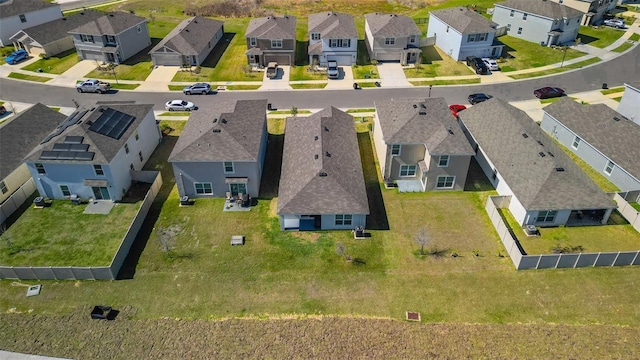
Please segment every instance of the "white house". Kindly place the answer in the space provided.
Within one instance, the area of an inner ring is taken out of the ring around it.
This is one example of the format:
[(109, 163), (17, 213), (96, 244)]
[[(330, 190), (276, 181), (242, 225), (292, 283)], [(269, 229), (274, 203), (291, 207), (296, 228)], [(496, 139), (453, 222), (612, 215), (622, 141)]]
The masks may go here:
[(640, 81), (637, 82), (624, 83), (625, 88), (623, 96), (618, 106), (617, 111), (625, 117), (639, 125), (640, 125)]
[(357, 57), (357, 51), (358, 35), (353, 17), (348, 14), (329, 11), (320, 13), (310, 14), (308, 20), (309, 44), (308, 51), (310, 65), (317, 61), (320, 66), (326, 66), (328, 61), (335, 61), (342, 66), (349, 66), (356, 63)]
[(486, 57), (499, 57), (502, 53), (503, 45), (496, 40), (496, 32), (497, 24), (487, 19), (476, 12), (464, 7), (454, 7), (431, 12), (430, 15), (427, 33), (428, 38), (435, 38), (435, 44), (455, 60), (464, 60), (467, 56)]
[(0, 2), (0, 46), (11, 46), (10, 38), (19, 31), (24, 29), (55, 20), (63, 17), (59, 5), (43, 0), (9, 0)]

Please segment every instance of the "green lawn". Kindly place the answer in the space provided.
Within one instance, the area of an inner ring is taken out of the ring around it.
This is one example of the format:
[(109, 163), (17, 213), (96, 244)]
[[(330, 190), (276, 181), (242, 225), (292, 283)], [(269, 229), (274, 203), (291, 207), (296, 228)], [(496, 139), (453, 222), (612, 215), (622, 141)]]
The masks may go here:
[(612, 183), (595, 169), (588, 164), (569, 149), (564, 146), (558, 142), (554, 140), (559, 147), (590, 177), (603, 191), (608, 192), (618, 192), (621, 190)]
[(416, 81), (411, 81), (411, 84), (415, 86), (441, 85), (449, 85), (472, 84), (477, 84), (481, 83), (481, 78), (474, 78), (472, 79), (465, 79), (443, 80), (438, 80)]
[(289, 81), (313, 80), (328, 80), (326, 72), (313, 71), (309, 71), (309, 66), (291, 66), (290, 75)]
[(309, 84), (291, 84), (289, 85), (293, 88), (291, 89), (322, 89), (326, 87), (327, 85), (327, 83), (311, 83)]
[(578, 37), (582, 43), (592, 46), (600, 48), (604, 48), (610, 45), (617, 40), (624, 34), (624, 30), (620, 30), (605, 26), (594, 27), (588, 26), (581, 26), (579, 32)]
[(0, 238), (0, 264), (14, 266), (108, 266), (116, 252), (119, 245), (136, 213), (140, 206), (140, 202), (131, 204), (117, 203), (108, 215), (84, 214), (86, 205), (76, 205), (66, 200), (54, 200), (51, 206), (40, 210), (30, 206), (8, 229)]
[(379, 79), (379, 76), (376, 65), (353, 65), (352, 70), (354, 79)]
[(441, 76), (473, 75), (474, 72), (462, 62), (458, 62), (454, 60), (435, 46), (422, 47), (422, 64), (415, 67), (404, 68), (404, 71), (407, 78), (427, 78)]
[(571, 64), (563, 65), (563, 67), (554, 68), (546, 70), (526, 73), (509, 75), (508, 76), (514, 79), (521, 79), (549, 75), (559, 73), (570, 70), (575, 69), (581, 68), (601, 61), (599, 58), (595, 57), (586, 60)]
[(63, 73), (79, 62), (79, 59), (75, 49), (73, 49), (60, 54), (55, 56), (50, 57), (46, 59), (42, 59), (38, 60), (33, 63), (22, 68), (24, 70), (32, 71), (36, 71), (39, 69), (46, 73), (57, 74), (61, 74)]
[(111, 82), (111, 87), (112, 89), (121, 90), (133, 90), (137, 88), (141, 84), (126, 84), (118, 83), (120, 84), (112, 83)]
[[(287, 114), (292, 114), (292, 110), (288, 109), (290, 110), (284, 110), (270, 111), (269, 110), (268, 115)], [(307, 110), (298, 110), (297, 114), (311, 114), (311, 111)]]
[(628, 40), (635, 41), (636, 41), (636, 42), (640, 40), (640, 34), (636, 33), (633, 33), (629, 38)]
[(630, 202), (629, 204), (635, 209), (640, 212), (640, 203), (636, 202)]
[(617, 52), (621, 53), (634, 46), (634, 43), (630, 42), (626, 42), (612, 50), (613, 52)]
[[(544, 46), (511, 36), (506, 35), (499, 38), (500, 41), (505, 44), (503, 54), (503, 58), (499, 64), (502, 72), (507, 72), (545, 66), (562, 62), (564, 51)], [(585, 55), (586, 54), (572, 49), (567, 49), (565, 59), (565, 61)]]
[(191, 112), (169, 111), (171, 112), (164, 112), (158, 115), (159, 116), (190, 116)]
[(618, 102), (620, 102), (622, 98), (622, 96), (617, 97), (611, 98), (614, 100)]
[(371, 88), (378, 87), (372, 82), (359, 82), (358, 85), (362, 88)]
[(228, 90), (255, 90), (259, 89), (261, 85), (227, 85), (226, 88)]
[(10, 78), (32, 81), (37, 82), (41, 82), (43, 83), (48, 81), (52, 79), (50, 78), (31, 75), (22, 74), (22, 73), (11, 72), (8, 76)]
[(376, 109), (374, 108), (357, 108), (353, 109), (347, 109), (346, 113), (352, 114), (355, 113), (363, 113), (361, 112), (367, 113), (371, 113), (376, 111)]
[(183, 90), (185, 86), (183, 85), (168, 85), (169, 90), (172, 91), (181, 91)]
[(614, 87), (607, 89), (600, 90), (603, 95), (608, 95), (610, 94), (624, 92), (625, 87), (624, 86), (620, 86), (618, 87)]

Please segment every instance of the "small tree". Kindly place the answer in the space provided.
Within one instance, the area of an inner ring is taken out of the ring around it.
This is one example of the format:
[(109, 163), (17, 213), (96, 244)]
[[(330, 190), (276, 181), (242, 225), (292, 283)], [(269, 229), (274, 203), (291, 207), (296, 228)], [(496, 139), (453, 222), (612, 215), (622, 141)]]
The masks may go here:
[(426, 228), (423, 227), (416, 233), (415, 238), (416, 243), (421, 246), (420, 253), (421, 255), (425, 255), (424, 250), (425, 246), (429, 245), (430, 239), (430, 238), (426, 229)]
[(421, 54), (418, 54), (418, 55), (415, 62), (415, 69), (420, 70), (422, 67), (422, 62), (423, 60)]
[(296, 106), (292, 106), (291, 110), (291, 114), (295, 117), (299, 112), (297, 107)]

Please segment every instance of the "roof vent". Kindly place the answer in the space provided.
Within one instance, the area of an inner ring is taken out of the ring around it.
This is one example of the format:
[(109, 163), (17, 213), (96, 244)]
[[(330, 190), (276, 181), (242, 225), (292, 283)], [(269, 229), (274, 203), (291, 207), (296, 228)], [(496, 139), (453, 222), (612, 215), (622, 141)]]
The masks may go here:
[(227, 120), (224, 118), (222, 118), (221, 121), (224, 125), (225, 124), (227, 123)]
[(544, 146), (544, 144), (539, 140), (537, 140), (537, 143), (542, 146)]
[(112, 13), (109, 14), (110, 17), (114, 17), (114, 14)]
[(315, 142), (316, 141), (320, 138), (316, 135), (315, 137), (314, 137)]
[(450, 127), (448, 130), (448, 132), (449, 134), (454, 135), (454, 133)]
[(563, 172), (566, 170), (562, 167), (556, 167), (555, 170), (557, 172)]
[(314, 155), (314, 159), (318, 159), (319, 156), (316, 154)]
[(327, 173), (323, 171), (321, 171), (320, 173), (319, 171), (319, 176), (322, 177), (326, 177), (327, 175)]
[(219, 133), (222, 131), (218, 128), (215, 128), (211, 131), (214, 133)]
[(522, 133), (522, 137), (526, 139), (527, 138), (529, 137), (528, 134), (524, 133)]
[(183, 31), (188, 32), (189, 32), (189, 29), (186, 29)]
[(327, 150), (325, 154), (327, 157), (331, 157), (331, 155)]
[(419, 111), (419, 115), (427, 115), (426, 111), (421, 111), (423, 110)]
[(413, 104), (413, 108), (416, 109), (417, 107), (417, 105), (415, 104)]
[(550, 152), (547, 152), (548, 155), (552, 157), (555, 157), (553, 153), (549, 151)]
[(219, 120), (216, 118), (215, 118), (213, 119), (213, 123), (215, 123)]
[(421, 108), (426, 109), (426, 107), (424, 103), (420, 103)]
[(544, 157), (547, 155), (543, 152), (539, 152), (538, 154), (540, 157)]
[(324, 131), (328, 132), (329, 131), (328, 127), (325, 126), (324, 129)]
[(614, 115), (613, 120), (617, 122), (618, 121), (620, 121), (620, 118), (616, 116), (615, 117)]
[(105, 110), (105, 109), (101, 107), (101, 109), (100, 107), (98, 111), (100, 112), (104, 112)]

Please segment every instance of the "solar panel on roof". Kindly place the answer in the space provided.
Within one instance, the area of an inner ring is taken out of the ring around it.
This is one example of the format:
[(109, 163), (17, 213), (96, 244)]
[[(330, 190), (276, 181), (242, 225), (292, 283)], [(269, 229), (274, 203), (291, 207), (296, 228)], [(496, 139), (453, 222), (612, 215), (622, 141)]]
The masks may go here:
[(111, 108), (106, 108), (98, 118), (92, 124), (89, 129), (90, 130), (117, 140), (121, 138), (124, 133), (136, 118), (134, 117)]
[(41, 160), (56, 160), (57, 158), (57, 153), (59, 152), (53, 151), (42, 151), (42, 152), (39, 158)]
[(57, 151), (69, 151), (71, 144), (63, 143), (55, 143), (52, 150)]
[(89, 144), (71, 144), (69, 151), (82, 152), (88, 151), (89, 147)]
[(84, 136), (66, 136), (64, 142), (64, 143), (69, 144), (82, 144)]
[(75, 158), (75, 154), (77, 153), (66, 151), (60, 151), (59, 150), (57, 159), (60, 160), (72, 160)]
[(75, 160), (86, 161), (92, 161), (95, 154), (94, 152), (76, 152), (75, 155)]

